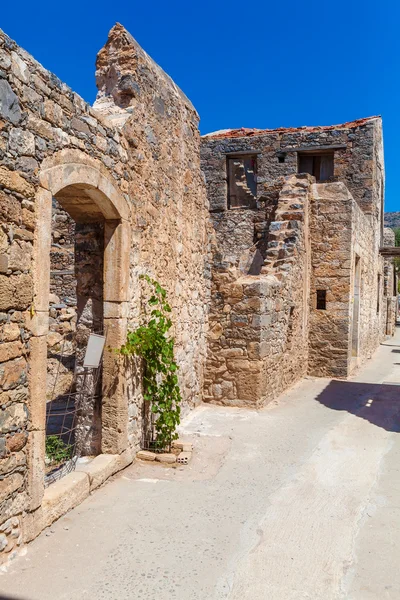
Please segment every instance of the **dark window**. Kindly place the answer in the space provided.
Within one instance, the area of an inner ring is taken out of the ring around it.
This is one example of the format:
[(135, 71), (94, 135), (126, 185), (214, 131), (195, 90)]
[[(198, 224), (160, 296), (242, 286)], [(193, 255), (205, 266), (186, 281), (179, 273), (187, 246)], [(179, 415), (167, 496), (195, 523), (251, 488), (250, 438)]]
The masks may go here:
[(377, 283), (377, 313), (379, 313), (380, 309), (380, 296), (381, 280), (381, 276), (382, 275), (378, 274)]
[(229, 208), (256, 208), (257, 187), (256, 182), (256, 156), (244, 156), (240, 157), (227, 157), (228, 176)]
[(334, 173), (334, 155), (331, 153), (315, 154), (306, 153), (298, 155), (298, 173), (308, 173), (316, 178), (318, 182), (326, 181), (333, 177)]
[(278, 162), (281, 163), (285, 163), (286, 153), (285, 153), (282, 152), (277, 154), (278, 158)]
[(326, 290), (317, 290), (317, 304), (316, 308), (319, 310), (326, 310)]

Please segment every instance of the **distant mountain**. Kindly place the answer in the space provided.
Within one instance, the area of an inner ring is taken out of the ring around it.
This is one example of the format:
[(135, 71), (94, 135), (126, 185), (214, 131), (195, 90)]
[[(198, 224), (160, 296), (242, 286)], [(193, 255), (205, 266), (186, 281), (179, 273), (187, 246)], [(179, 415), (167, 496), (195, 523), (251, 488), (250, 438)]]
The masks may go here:
[(396, 212), (389, 212), (385, 213), (384, 219), (384, 223), (386, 227), (395, 228), (400, 228), (400, 211)]

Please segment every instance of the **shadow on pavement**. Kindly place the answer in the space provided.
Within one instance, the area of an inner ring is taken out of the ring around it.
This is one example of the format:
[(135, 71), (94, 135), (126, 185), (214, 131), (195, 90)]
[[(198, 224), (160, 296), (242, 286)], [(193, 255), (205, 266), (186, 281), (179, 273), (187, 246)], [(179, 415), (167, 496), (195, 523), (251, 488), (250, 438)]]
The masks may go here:
[(344, 411), (355, 415), (366, 420), (375, 425), (391, 432), (400, 432), (400, 385), (352, 382), (337, 380), (332, 380), (316, 399), (325, 406), (333, 410)]

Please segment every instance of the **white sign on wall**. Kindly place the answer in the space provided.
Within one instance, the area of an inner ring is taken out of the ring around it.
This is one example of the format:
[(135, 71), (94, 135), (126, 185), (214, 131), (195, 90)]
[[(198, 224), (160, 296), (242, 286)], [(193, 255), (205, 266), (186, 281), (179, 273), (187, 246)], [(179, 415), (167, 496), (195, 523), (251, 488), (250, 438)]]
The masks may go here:
[(99, 367), (104, 348), (105, 342), (105, 336), (94, 334), (90, 334), (85, 354), (83, 366), (93, 368), (97, 368)]

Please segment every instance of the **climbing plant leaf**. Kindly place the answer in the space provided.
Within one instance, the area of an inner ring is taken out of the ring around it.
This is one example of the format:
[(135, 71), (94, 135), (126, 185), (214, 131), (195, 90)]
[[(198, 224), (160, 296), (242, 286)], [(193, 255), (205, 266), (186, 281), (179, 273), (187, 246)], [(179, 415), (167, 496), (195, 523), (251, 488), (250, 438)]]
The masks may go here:
[(178, 438), (176, 430), (180, 422), (180, 414), (181, 394), (176, 373), (178, 369), (174, 356), (174, 339), (169, 332), (172, 326), (172, 321), (169, 316), (171, 308), (166, 300), (167, 292), (158, 282), (147, 275), (140, 275), (141, 279), (145, 280), (152, 289), (152, 294), (147, 302), (152, 311), (144, 310), (144, 323), (134, 330), (128, 332), (126, 342), (120, 349), (121, 354), (128, 356), (133, 355), (141, 357), (144, 361), (143, 384), (144, 400), (150, 403), (152, 412), (155, 416), (156, 444), (162, 448), (169, 446), (173, 440)]

